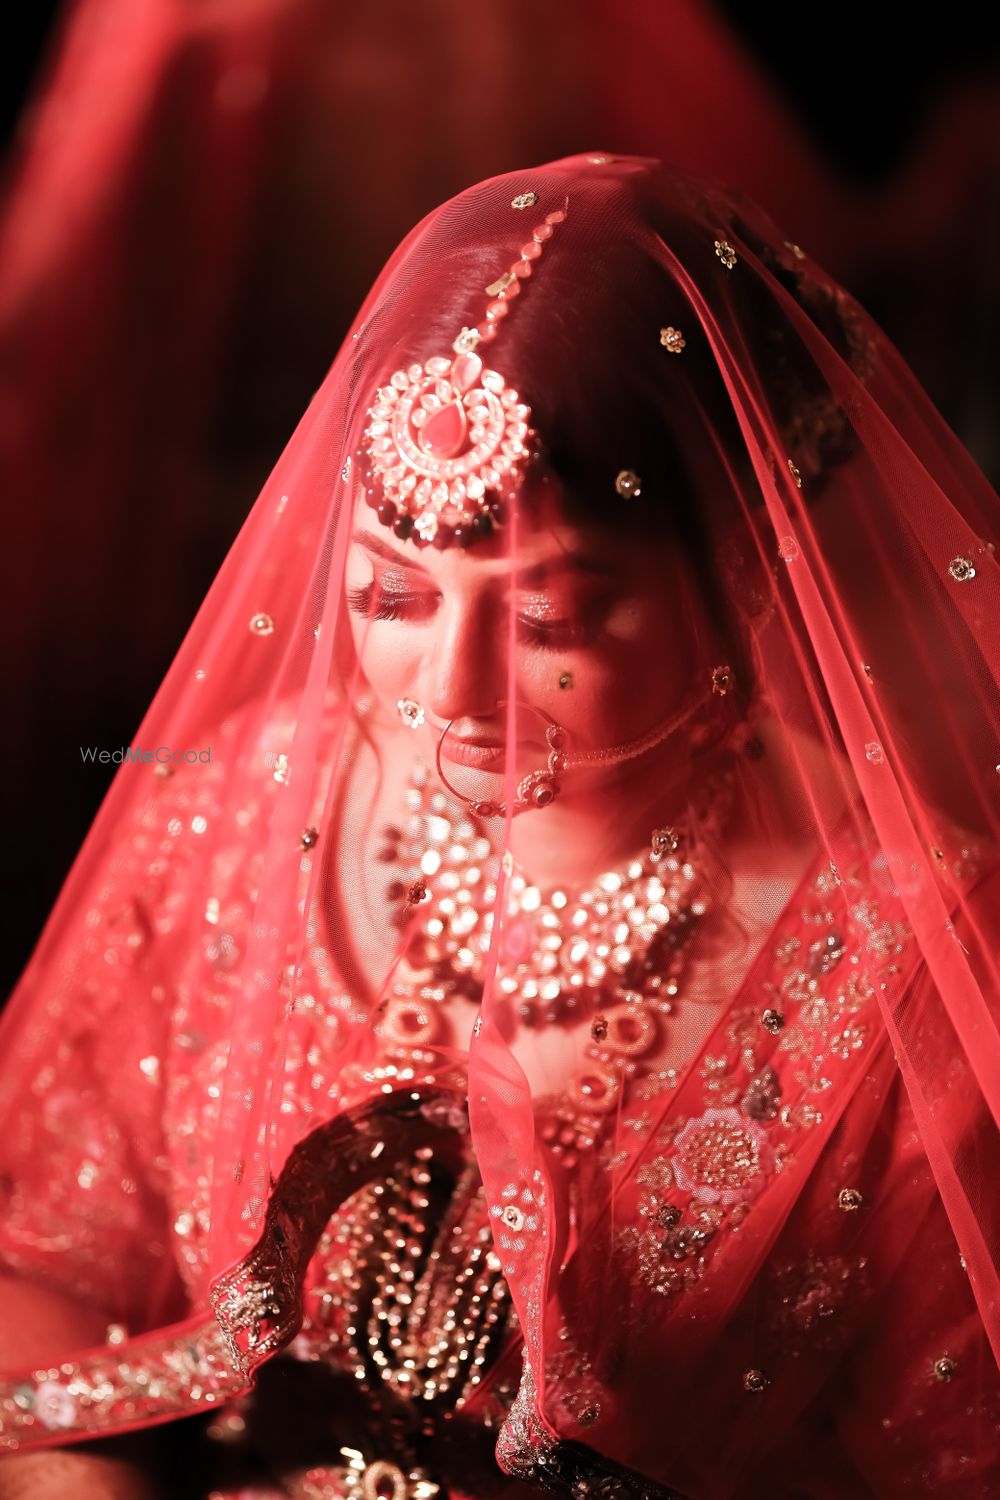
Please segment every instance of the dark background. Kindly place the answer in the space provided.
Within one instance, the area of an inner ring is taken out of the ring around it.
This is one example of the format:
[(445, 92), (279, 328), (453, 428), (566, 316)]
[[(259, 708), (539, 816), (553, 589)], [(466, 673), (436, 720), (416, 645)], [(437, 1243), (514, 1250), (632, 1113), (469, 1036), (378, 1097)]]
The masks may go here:
[[(1000, 8), (984, 5), (838, 3), (829, 7), (803, 8), (716, 0), (715, 8), (747, 47), (776, 92), (785, 99), (825, 156), (853, 180), (875, 184), (897, 170), (944, 84), (963, 78), (995, 75), (1000, 55)], [(58, 8), (42, 3), (20, 9), (17, 29), (5, 39), (10, 72), (0, 120), (4, 141), (8, 141), (31, 94)], [(664, 20), (669, 21), (669, 4), (663, 5)]]

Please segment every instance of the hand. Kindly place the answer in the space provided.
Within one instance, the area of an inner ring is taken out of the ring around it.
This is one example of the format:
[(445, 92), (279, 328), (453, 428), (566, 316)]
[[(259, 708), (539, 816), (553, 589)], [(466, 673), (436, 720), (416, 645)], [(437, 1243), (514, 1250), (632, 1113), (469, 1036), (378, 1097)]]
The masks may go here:
[(96, 1500), (158, 1500), (158, 1491), (132, 1459), (98, 1450), (95, 1444), (10, 1455), (0, 1460), (0, 1500)]

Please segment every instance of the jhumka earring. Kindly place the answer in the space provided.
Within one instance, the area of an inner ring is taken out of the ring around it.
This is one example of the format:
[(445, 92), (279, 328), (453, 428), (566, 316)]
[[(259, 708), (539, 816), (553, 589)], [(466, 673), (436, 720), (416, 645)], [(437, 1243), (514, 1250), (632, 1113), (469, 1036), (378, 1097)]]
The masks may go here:
[(360, 454), (366, 498), (381, 523), (417, 545), (468, 546), (504, 522), (507, 505), (538, 449), (529, 408), (498, 371), (486, 368), (476, 348), (492, 339), (555, 228), (566, 219), (566, 199), (563, 207), (548, 214), (521, 249), (519, 259), (485, 290), (490, 297), (481, 325), (463, 329), (453, 343), (451, 356), (435, 356), (396, 370), (376, 394)]

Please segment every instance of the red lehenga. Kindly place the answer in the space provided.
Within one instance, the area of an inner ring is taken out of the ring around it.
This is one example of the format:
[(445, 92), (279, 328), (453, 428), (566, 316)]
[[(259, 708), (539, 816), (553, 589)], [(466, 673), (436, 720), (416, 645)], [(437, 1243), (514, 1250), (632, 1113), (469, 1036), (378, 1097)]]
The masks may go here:
[[(109, 1326), (102, 1348), (48, 1347), (0, 1383), (0, 1440), (11, 1451), (113, 1433), (214, 1409), (192, 1451), (188, 1495), (721, 1497), (988, 1496), (1000, 1480), (997, 1284), (997, 756), (996, 499), (864, 313), (748, 202), (649, 160), (590, 154), (480, 183), (418, 224), (388, 264), (241, 533), (134, 742), (150, 760), (122, 766), (3, 1022), (0, 1257), (8, 1274), (100, 1309)], [(451, 723), (496, 709), (508, 748), (497, 772), (440, 759)], [(610, 593), (567, 604), (558, 579), (596, 540)], [(474, 666), (453, 640), (482, 569)], [(360, 551), (381, 541), (400, 561), (358, 589)], [(567, 521), (579, 540), (537, 562)], [(440, 608), (452, 630), (419, 636)]]

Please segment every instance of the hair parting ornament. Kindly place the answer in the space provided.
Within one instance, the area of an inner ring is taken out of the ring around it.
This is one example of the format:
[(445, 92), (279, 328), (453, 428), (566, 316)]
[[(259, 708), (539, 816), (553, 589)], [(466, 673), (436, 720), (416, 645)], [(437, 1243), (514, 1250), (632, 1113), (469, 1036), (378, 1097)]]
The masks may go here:
[(367, 501), (383, 525), (420, 546), (468, 546), (503, 524), (507, 506), (537, 450), (537, 434), (531, 429), (531, 410), (497, 370), (485, 367), (477, 347), (492, 340), (555, 228), (567, 218), (568, 198), (562, 208), (549, 213), (535, 229), (512, 266), (485, 289), (491, 299), (478, 326), (463, 328), (453, 343), (451, 356), (437, 355), (395, 371), (376, 395), (360, 454)]

